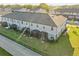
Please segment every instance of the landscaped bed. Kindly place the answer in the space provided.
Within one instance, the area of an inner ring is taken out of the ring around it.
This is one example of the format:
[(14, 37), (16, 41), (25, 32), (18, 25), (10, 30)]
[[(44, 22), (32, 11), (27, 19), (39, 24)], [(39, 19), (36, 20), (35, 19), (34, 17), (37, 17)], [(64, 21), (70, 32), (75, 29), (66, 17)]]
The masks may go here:
[(41, 54), (42, 55), (46, 55), (55, 56), (53, 55), (58, 56), (56, 55), (61, 56), (65, 56), (63, 55), (67, 56), (66, 55), (68, 56), (73, 55), (73, 48), (72, 48), (70, 43), (68, 34), (62, 35), (61, 36), (58, 40), (57, 42), (44, 42), (44, 43), (39, 39), (31, 37), (26, 36), (22, 36), (22, 38), (18, 40), (18, 36), (19, 37), (21, 33), (20, 32), (9, 29), (6, 29), (2, 27), (0, 27), (0, 34), (1, 34), (17, 42), (18, 43), (19, 43), (25, 46), (26, 47), (27, 47), (33, 50), (34, 51), (35, 51)]
[(68, 30), (69, 39), (73, 48), (75, 48), (79, 47), (79, 27), (75, 25), (69, 25), (67, 26)]
[(67, 25), (68, 31), (69, 39), (71, 43), (71, 45), (74, 49), (74, 51), (73, 55), (78, 56), (79, 56), (79, 27), (76, 25)]
[(10, 54), (6, 51), (4, 49), (0, 48), (0, 56), (11, 56), (11, 54)]

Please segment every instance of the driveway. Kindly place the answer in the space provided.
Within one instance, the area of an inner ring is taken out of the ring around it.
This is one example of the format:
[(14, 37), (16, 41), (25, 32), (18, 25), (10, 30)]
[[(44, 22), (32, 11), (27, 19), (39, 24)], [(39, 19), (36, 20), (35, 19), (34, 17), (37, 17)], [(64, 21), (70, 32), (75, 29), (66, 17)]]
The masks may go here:
[(7, 38), (1, 35), (0, 36), (0, 47), (1, 47), (14, 56), (41, 56), (41, 55), (27, 48), (26, 48), (23, 46)]

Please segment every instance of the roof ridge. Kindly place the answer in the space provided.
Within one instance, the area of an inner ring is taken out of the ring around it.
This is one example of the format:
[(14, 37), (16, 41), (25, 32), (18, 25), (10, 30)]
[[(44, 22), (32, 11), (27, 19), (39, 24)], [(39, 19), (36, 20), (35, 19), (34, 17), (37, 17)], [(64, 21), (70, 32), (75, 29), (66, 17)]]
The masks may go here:
[(31, 13), (42, 14), (47, 14), (47, 13), (35, 12), (27, 12), (17, 11), (13, 11), (15, 12), (19, 13), (17, 12), (22, 13)]
[(57, 26), (54, 20), (52, 19), (54, 19), (49, 13), (48, 15), (52, 20), (55, 24)]

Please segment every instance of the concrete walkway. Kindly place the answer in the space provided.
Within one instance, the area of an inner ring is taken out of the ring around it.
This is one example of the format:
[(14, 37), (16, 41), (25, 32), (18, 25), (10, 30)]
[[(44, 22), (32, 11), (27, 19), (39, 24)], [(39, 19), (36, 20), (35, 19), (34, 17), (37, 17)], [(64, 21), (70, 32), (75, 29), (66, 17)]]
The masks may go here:
[(26, 48), (23, 46), (7, 38), (1, 35), (0, 36), (0, 47), (1, 47), (7, 51), (14, 56), (41, 56), (41, 55), (27, 48)]

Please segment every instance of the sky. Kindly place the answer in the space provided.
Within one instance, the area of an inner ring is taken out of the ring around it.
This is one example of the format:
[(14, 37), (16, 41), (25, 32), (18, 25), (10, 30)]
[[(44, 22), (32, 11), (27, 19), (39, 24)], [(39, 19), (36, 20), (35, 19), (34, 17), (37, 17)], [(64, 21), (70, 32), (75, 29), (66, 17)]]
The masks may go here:
[(0, 0), (0, 4), (33, 4), (46, 3), (50, 5), (66, 5), (79, 4), (79, 0)]

